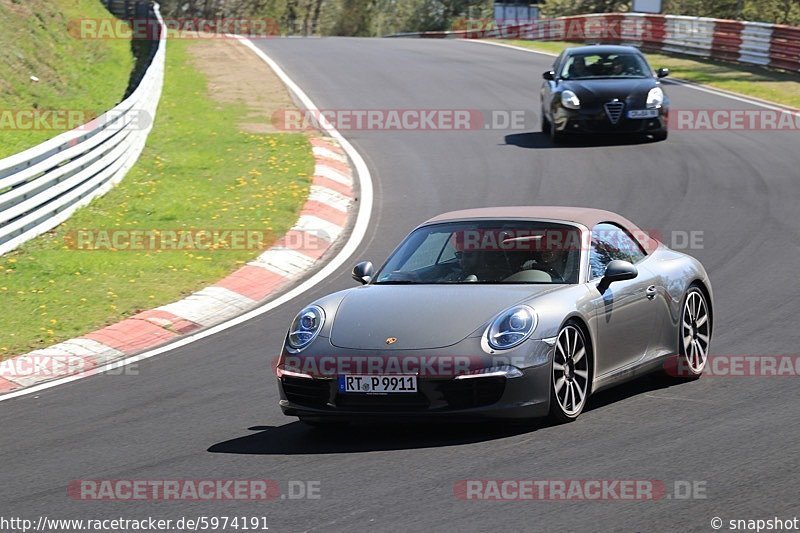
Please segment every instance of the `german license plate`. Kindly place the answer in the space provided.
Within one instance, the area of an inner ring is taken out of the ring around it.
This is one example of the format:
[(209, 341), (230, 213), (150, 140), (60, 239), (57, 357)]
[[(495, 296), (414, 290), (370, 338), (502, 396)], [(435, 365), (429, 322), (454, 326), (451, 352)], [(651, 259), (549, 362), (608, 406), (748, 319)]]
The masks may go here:
[(417, 391), (417, 376), (411, 375), (340, 375), (338, 379), (338, 388), (340, 392), (345, 393), (416, 393)]
[(627, 117), (631, 119), (636, 119), (657, 118), (659, 115), (659, 110), (655, 109), (647, 109), (643, 110), (629, 110), (627, 113)]

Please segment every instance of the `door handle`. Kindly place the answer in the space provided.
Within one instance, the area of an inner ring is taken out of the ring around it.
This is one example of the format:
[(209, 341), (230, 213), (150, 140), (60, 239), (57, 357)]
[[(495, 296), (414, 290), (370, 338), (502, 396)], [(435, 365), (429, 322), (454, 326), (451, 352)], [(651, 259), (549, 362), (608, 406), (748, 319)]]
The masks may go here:
[(655, 285), (650, 285), (652, 286), (647, 287), (645, 291), (646, 296), (649, 300), (653, 300), (657, 294), (657, 289)]

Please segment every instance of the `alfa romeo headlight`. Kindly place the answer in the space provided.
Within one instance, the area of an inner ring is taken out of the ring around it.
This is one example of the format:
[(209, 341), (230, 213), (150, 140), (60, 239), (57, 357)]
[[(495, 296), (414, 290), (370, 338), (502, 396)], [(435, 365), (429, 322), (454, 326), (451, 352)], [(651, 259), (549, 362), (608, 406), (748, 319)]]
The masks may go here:
[(319, 306), (313, 305), (303, 309), (293, 320), (290, 327), (288, 337), (288, 343), (290, 347), (297, 350), (301, 350), (311, 343), (321, 330), (325, 319), (324, 311)]
[(657, 108), (663, 104), (664, 97), (664, 93), (660, 87), (655, 87), (649, 91), (647, 98), (646, 105), (647, 108)]
[(561, 94), (561, 104), (565, 107), (571, 109), (580, 109), (580, 101), (576, 94), (572, 91), (568, 90), (564, 90)]
[(537, 324), (537, 317), (535, 312), (531, 307), (524, 305), (519, 305), (509, 309), (498, 315), (487, 330), (487, 341), (490, 347), (497, 350), (504, 350), (512, 348), (518, 345), (528, 338), (535, 329)]

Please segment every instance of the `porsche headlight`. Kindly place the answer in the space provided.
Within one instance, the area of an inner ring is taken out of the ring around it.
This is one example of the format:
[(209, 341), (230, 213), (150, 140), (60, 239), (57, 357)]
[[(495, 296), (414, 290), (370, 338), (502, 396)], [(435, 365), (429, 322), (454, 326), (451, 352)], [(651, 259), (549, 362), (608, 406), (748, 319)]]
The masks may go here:
[(664, 97), (664, 93), (660, 87), (655, 87), (649, 91), (647, 98), (646, 105), (647, 108), (657, 108), (663, 104)]
[(524, 305), (519, 305), (509, 309), (498, 315), (487, 330), (487, 341), (490, 347), (497, 350), (504, 350), (512, 348), (518, 345), (528, 338), (535, 329), (537, 324), (537, 317), (535, 312), (531, 307)]
[(580, 100), (574, 92), (569, 90), (566, 90), (561, 93), (561, 102), (562, 106), (571, 109), (580, 109)]
[(290, 347), (297, 350), (301, 350), (310, 344), (321, 330), (325, 319), (324, 311), (319, 306), (313, 305), (303, 309), (293, 320), (290, 327), (288, 337), (288, 343)]

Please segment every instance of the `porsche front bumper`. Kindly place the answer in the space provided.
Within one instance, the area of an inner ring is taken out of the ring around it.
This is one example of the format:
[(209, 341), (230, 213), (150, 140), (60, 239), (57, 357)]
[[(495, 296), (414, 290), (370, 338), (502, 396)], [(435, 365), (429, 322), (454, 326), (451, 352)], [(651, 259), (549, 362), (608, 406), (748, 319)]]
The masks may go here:
[[(521, 346), (517, 355), (503, 358), (518, 364), (514, 365), (499, 365), (495, 358), (483, 354), (468, 358), (474, 362), (481, 362), (484, 368), (475, 373), (474, 366), (469, 374), (441, 375), (426, 373), (417, 375), (417, 393), (391, 394), (345, 393), (340, 390), (338, 376), (331, 372), (326, 375), (313, 375), (297, 372), (279, 372), (280, 407), (285, 415), (305, 418), (353, 420), (398, 418), (428, 418), (473, 419), (501, 418), (528, 419), (547, 415), (549, 408), (552, 349), (545, 341), (529, 340)], [(372, 357), (403, 357), (408, 354), (383, 354)], [(430, 356), (435, 358), (454, 357), (451, 352)], [(306, 356), (312, 358), (331, 357), (327, 356)], [(352, 357), (353, 353), (338, 357)]]

